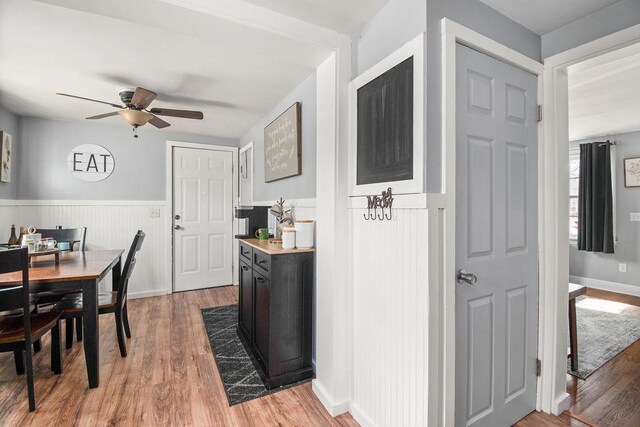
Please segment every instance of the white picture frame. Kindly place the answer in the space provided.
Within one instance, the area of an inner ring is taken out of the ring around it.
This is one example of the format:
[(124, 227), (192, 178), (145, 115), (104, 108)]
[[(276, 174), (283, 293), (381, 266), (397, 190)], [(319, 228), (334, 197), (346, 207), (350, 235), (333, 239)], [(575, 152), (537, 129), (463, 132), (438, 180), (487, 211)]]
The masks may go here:
[(11, 167), (13, 155), (12, 136), (6, 132), (2, 131), (0, 134), (0, 182), (4, 182), (8, 183), (11, 182)]
[[(425, 109), (424, 98), (424, 83), (425, 79), (424, 56), (424, 32), (416, 37), (355, 78), (349, 85), (349, 174), (350, 190), (349, 195), (353, 197), (377, 194), (391, 186), (394, 195), (423, 193), (425, 188), (424, 175), (424, 167), (425, 161), (424, 154), (424, 113)], [(394, 67), (413, 56), (413, 178), (406, 180), (357, 185), (357, 131), (357, 112), (358, 89), (364, 86)]]

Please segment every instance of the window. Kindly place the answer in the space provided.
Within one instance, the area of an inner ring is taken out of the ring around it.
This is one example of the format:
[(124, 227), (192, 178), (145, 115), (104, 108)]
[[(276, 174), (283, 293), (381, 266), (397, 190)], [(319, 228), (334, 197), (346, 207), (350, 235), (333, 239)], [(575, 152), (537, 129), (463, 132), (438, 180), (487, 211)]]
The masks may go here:
[(577, 240), (578, 234), (578, 206), (579, 186), (580, 164), (580, 154), (579, 147), (570, 148), (569, 157), (569, 236), (570, 240)]

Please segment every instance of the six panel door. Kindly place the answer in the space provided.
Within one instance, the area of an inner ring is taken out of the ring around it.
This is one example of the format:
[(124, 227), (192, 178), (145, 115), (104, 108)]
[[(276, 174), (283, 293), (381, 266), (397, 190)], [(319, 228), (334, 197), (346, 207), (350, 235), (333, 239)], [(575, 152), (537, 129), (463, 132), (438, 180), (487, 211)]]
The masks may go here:
[(532, 74), (464, 46), (457, 44), (456, 117), (456, 267), (478, 276), (476, 284), (460, 283), (456, 285), (456, 395), (455, 426), (509, 426), (536, 409), (537, 320), (538, 316), (537, 175), (537, 78)]
[(174, 291), (180, 291), (227, 285), (232, 284), (233, 225), (232, 174), (232, 152), (173, 147), (174, 223)]

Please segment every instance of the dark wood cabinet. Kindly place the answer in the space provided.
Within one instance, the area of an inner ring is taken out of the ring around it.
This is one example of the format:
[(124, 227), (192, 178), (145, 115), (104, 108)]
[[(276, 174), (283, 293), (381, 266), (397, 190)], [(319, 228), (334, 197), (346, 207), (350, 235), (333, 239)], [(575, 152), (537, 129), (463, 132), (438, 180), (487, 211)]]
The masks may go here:
[[(252, 239), (247, 239), (240, 242), (240, 287), (238, 331), (247, 348), (252, 354), (257, 369), (266, 385), (270, 389), (313, 377), (313, 370), (311, 362), (312, 324), (313, 249), (284, 251), (278, 246), (271, 247), (265, 242)], [(246, 262), (248, 258), (252, 259), (250, 263)]]

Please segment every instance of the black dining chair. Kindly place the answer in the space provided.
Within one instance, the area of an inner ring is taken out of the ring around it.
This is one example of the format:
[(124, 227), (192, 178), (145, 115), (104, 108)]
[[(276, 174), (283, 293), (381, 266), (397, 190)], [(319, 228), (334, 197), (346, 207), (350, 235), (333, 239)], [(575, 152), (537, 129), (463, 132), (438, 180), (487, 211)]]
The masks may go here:
[(68, 251), (84, 251), (86, 238), (87, 227), (82, 227), (78, 228), (73, 228), (65, 229), (61, 228), (51, 229), (37, 229), (37, 233), (40, 233), (42, 238), (53, 238), (58, 244), (63, 243), (68, 243), (69, 247)]
[[(131, 338), (127, 307), (127, 295), (129, 280), (136, 264), (136, 254), (141, 248), (146, 234), (139, 229), (134, 238), (128, 253), (116, 291), (102, 294), (99, 294), (98, 307), (99, 314), (114, 313), (115, 317), (117, 337), (120, 351), (122, 357), (126, 357), (127, 353), (124, 335), (128, 338)], [(82, 296), (68, 295), (52, 308), (52, 311), (60, 311), (62, 319), (82, 319), (83, 313), (83, 307)]]
[[(40, 233), (42, 238), (53, 238), (58, 244), (63, 243), (68, 244), (68, 249), (63, 250), (69, 252), (85, 250), (87, 227), (74, 228), (36, 229)], [(39, 292), (35, 294), (35, 300), (36, 306), (42, 307), (55, 304), (62, 300), (65, 295), (81, 293), (81, 289), (62, 292), (54, 291)], [(66, 348), (71, 348), (73, 337), (73, 320), (67, 320), (66, 325)], [(81, 319), (76, 320), (76, 336), (78, 341), (82, 341), (82, 334)], [(40, 344), (38, 340), (34, 343), (36, 351), (40, 351)]]
[(33, 371), (33, 356), (32, 343), (39, 339), (51, 329), (51, 369), (57, 374), (62, 373), (62, 359), (59, 322), (60, 314), (56, 312), (38, 313), (32, 313), (32, 309), (29, 292), (28, 249), (24, 248), (0, 251), (0, 274), (15, 272), (21, 272), (21, 283), (14, 286), (0, 288), (0, 312), (4, 312), (0, 317), (0, 352), (7, 352), (12, 351), (14, 355), (17, 374), (24, 373), (26, 360), (29, 407), (30, 412), (36, 410)]

